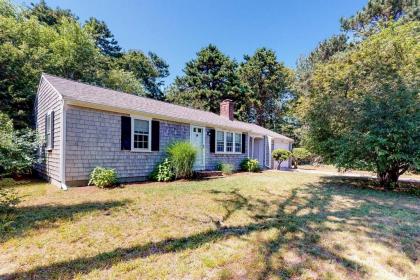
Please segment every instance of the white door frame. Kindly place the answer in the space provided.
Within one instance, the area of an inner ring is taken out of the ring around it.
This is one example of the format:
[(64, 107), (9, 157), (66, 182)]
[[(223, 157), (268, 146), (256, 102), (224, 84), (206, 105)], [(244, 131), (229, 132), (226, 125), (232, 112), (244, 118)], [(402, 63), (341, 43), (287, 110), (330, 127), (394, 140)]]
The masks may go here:
[(194, 125), (190, 125), (190, 143), (193, 144), (193, 129), (196, 128), (201, 128), (202, 130), (202, 139), (203, 143), (202, 152), (202, 161), (203, 161), (201, 166), (202, 166), (205, 171), (206, 163), (206, 143), (205, 139), (206, 131), (205, 127)]

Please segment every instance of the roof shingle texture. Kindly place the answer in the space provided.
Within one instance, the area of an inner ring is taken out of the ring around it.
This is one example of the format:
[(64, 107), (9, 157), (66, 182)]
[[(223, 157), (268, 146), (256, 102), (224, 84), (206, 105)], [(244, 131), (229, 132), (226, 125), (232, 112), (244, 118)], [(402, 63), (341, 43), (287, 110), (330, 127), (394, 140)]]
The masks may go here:
[(46, 80), (62, 95), (65, 100), (72, 100), (90, 104), (94, 104), (101, 105), (143, 113), (158, 117), (163, 117), (169, 120), (179, 121), (189, 123), (205, 124), (226, 129), (228, 128), (260, 135), (266, 135), (275, 138), (291, 141), (294, 141), (287, 137), (257, 125), (234, 120), (232, 121), (227, 118), (218, 115), (214, 113), (190, 108), (135, 95), (121, 92), (70, 80), (43, 73), (42, 77)]

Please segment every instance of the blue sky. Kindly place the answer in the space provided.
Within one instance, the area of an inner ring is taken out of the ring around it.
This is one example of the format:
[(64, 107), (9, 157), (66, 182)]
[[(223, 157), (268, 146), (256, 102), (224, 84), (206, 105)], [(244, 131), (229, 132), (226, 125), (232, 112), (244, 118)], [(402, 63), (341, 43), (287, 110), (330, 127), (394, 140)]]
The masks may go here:
[[(83, 21), (92, 16), (105, 21), (108, 25), (123, 49), (139, 49), (146, 52), (153, 51), (163, 58), (169, 63), (171, 75), (166, 81), (166, 86), (178, 75), (182, 75), (182, 70), (186, 62), (193, 58), (199, 49), (211, 43), (215, 44), (226, 54), (238, 61), (242, 60), (244, 54), (251, 54), (259, 47), (267, 47), (276, 51), (279, 60), (283, 61), (288, 67), (294, 67), (299, 56), (309, 53), (320, 41), (340, 31), (339, 21), (340, 17), (352, 15), (363, 7), (368, 0), (302, 0), (288, 1), (284, 0), (270, 1), (208, 0), (204, 1), (182, 0), (139, 1), (129, 0), (114, 1), (108, 0), (47, 0), (47, 4), (51, 6), (71, 9)], [(19, 3), (28, 4), (32, 1), (15, 1)]]

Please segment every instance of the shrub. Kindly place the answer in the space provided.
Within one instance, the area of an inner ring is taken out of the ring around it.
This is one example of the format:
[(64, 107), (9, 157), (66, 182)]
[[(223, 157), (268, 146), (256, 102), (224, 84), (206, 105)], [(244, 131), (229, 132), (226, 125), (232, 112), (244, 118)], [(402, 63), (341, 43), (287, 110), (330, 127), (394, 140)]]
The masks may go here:
[(184, 141), (179, 141), (170, 145), (167, 149), (168, 156), (173, 168), (173, 171), (175, 175), (175, 178), (188, 178), (192, 177), (193, 173), (193, 167), (195, 160), (197, 152), (195, 148), (190, 142)]
[(38, 140), (34, 131), (29, 129), (14, 130), (12, 122), (8, 116), (0, 112), (0, 177), (5, 176), (18, 176), (30, 173), (33, 165), (36, 161), (36, 153), (38, 146)]
[(233, 173), (234, 167), (232, 164), (224, 163), (218, 163), (216, 167), (217, 170), (222, 171), (223, 174), (227, 174), (228, 175)]
[(290, 151), (283, 149), (280, 148), (278, 149), (273, 150), (272, 155), (273, 159), (277, 161), (278, 163), (279, 168), (281, 163), (282, 162), (288, 159), (292, 156), (292, 153)]
[(256, 172), (260, 171), (260, 165), (257, 159), (251, 159), (247, 158), (242, 161), (240, 165), (241, 169), (248, 172)]
[(95, 167), (91, 173), (90, 176), (89, 185), (94, 185), (101, 188), (105, 188), (115, 186), (117, 183), (117, 174), (115, 170), (115, 169), (106, 168), (102, 167)]
[(173, 171), (173, 167), (169, 159), (165, 158), (162, 162), (156, 165), (153, 171), (150, 176), (150, 179), (156, 181), (163, 182), (161, 181), (166, 182), (170, 181), (174, 179), (175, 175)]
[(302, 163), (310, 161), (310, 159), (312, 155), (307, 149), (303, 148), (295, 148), (292, 150), (293, 164), (294, 168), (297, 168), (298, 164), (302, 164)]

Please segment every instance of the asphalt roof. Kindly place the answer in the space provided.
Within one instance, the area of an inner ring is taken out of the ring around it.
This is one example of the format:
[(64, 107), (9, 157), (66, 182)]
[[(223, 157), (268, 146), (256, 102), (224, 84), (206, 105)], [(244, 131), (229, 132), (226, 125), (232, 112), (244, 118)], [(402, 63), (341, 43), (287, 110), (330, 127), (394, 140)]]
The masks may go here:
[(204, 124), (225, 129), (231, 129), (249, 132), (253, 134), (264, 135), (289, 141), (294, 141), (292, 139), (257, 125), (234, 120), (233, 121), (214, 113), (195, 109), (152, 99), (105, 88), (91, 85), (43, 73), (42, 77), (62, 95), (65, 100), (77, 101), (83, 103), (87, 107), (91, 104), (100, 105), (133, 111), (171, 120), (190, 123)]

